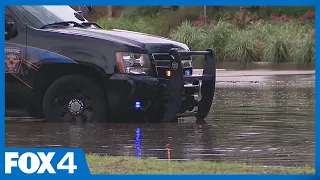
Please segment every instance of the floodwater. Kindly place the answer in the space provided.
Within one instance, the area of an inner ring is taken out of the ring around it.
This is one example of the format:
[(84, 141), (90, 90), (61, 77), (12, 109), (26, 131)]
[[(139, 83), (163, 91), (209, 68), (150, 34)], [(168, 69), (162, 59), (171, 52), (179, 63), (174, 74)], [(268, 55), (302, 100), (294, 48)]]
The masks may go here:
[(204, 125), (195, 124), (195, 120), (191, 118), (185, 119), (178, 123), (126, 124), (51, 124), (40, 122), (30, 122), (20, 123), (6, 121), (6, 147), (82, 147), (86, 153), (97, 153), (102, 155), (121, 156), (153, 157), (165, 160), (207, 160), (219, 162), (224, 161), (232, 161), (250, 163), (256, 163), (268, 166), (314, 166), (315, 150), (315, 75), (290, 75), (280, 74), (272, 76), (269, 74), (261, 75), (261, 71), (259, 76), (243, 78), (244, 76), (232, 74), (227, 77), (218, 77), (215, 98), (211, 111)]

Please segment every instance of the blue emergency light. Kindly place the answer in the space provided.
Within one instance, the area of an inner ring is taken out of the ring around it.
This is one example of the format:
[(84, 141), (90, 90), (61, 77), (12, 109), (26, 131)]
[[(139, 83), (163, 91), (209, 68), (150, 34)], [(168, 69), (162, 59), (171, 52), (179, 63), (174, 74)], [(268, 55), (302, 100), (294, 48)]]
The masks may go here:
[(138, 101), (135, 102), (135, 107), (136, 109), (140, 109), (141, 107), (141, 103)]
[(186, 76), (190, 76), (191, 72), (188, 70), (186, 70), (185, 73)]

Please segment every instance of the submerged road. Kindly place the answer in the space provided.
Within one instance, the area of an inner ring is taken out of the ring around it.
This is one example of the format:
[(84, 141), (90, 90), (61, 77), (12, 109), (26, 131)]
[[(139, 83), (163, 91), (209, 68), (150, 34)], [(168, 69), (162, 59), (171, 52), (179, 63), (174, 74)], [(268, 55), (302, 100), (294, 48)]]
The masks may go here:
[(256, 163), (268, 166), (314, 166), (315, 148), (315, 80), (314, 71), (272, 71), (264, 70), (242, 71), (228, 71), (218, 70), (217, 75), (217, 87), (213, 104), (205, 125), (197, 125), (192, 117), (175, 124), (170, 123), (150, 124), (145, 123), (107, 124), (87, 124), (83, 125), (73, 124), (53, 124), (37, 122), (21, 123), (9, 123), (9, 118), (6, 119), (6, 147), (82, 147), (86, 153), (96, 153), (104, 155), (117, 156), (152, 157), (165, 160), (206, 160), (219, 162), (223, 161), (233, 161), (249, 163)]
[[(237, 71), (231, 70), (217, 69), (216, 76), (217, 74), (216, 81), (221, 82), (228, 82), (232, 81), (237, 82), (248, 81), (262, 81), (270, 79), (271, 77), (278, 76), (289, 76), (308, 75), (315, 75), (315, 71), (313, 70), (296, 71), (296, 70), (289, 71), (287, 70), (283, 71), (267, 70), (235, 70)], [(203, 70), (201, 69), (195, 69), (193, 73), (196, 75), (201, 74)]]

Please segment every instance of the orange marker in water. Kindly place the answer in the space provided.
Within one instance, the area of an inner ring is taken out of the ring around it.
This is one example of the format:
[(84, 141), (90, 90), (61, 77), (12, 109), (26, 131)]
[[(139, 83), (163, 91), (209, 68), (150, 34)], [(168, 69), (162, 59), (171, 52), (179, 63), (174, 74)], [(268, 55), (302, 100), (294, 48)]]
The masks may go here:
[(170, 145), (171, 144), (166, 144), (167, 155), (168, 161), (169, 163), (171, 159)]

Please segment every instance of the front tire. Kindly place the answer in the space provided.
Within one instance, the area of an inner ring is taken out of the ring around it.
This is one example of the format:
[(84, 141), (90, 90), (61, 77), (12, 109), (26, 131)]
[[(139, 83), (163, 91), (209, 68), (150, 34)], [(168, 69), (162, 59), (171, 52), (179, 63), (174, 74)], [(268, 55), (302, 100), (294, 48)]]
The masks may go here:
[(47, 90), (44, 96), (43, 105), (43, 109), (46, 120), (50, 122), (101, 122), (106, 121), (107, 110), (106, 103), (105, 95), (102, 90), (95, 82), (88, 78), (84, 76), (80, 75), (68, 75), (60, 78), (53, 82)]

